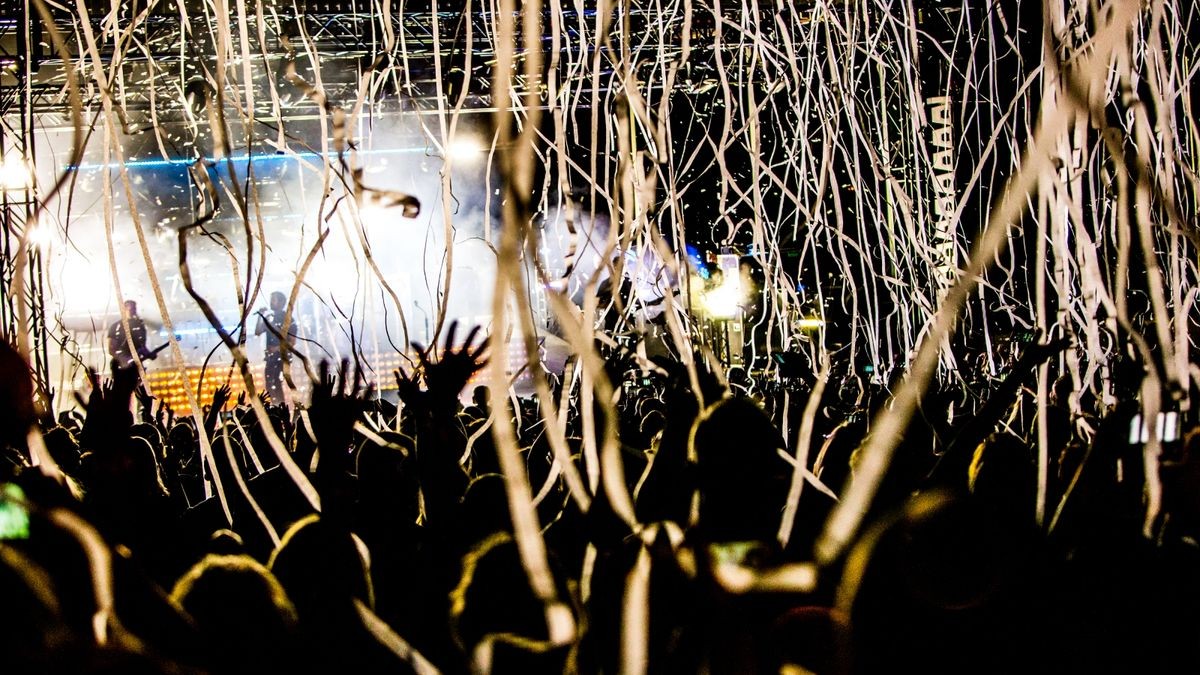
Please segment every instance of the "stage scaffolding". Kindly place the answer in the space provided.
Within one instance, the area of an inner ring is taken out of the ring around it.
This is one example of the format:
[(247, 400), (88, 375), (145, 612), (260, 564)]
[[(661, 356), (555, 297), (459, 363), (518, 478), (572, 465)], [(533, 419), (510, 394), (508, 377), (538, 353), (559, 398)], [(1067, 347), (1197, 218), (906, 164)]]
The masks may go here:
[[(332, 110), (347, 115), (347, 146), (356, 151), (378, 119), (416, 119), (432, 148), (453, 108), (486, 119), (493, 110), (492, 70), (502, 56), (515, 60), (508, 92), (518, 129), (535, 111), (561, 116), (561, 130), (536, 129), (537, 189), (542, 195), (591, 187), (592, 208), (611, 214), (625, 247), (666, 239), (687, 289), (687, 245), (748, 258), (763, 271), (763, 325), (745, 327), (751, 346), (764, 338), (770, 351), (838, 352), (872, 372), (906, 370), (1012, 176), (1041, 114), (1044, 69), (1043, 9), (1054, 5), (1023, 0), (876, 2), (677, 2), (543, 3), (539, 20), (517, 16), (513, 44), (497, 50), (499, 19), (491, 3), (392, 3), (392, 15), (381, 17), (383, 2), (100, 1), (55, 4), (39, 36), (36, 6), (24, 0), (4, 0), (0, 17), (6, 73), (3, 82), (3, 148), (32, 164), (34, 131), (61, 143), (73, 128), (67, 74), (75, 72), (85, 134), (99, 121), (118, 123), (127, 163), (156, 161), (216, 165), (219, 127), (237, 157), (292, 152), (284, 128), (330, 131)], [(1110, 128), (1132, 149), (1150, 148), (1155, 188), (1179, 203), (1164, 213), (1142, 210), (1156, 220), (1148, 250), (1168, 276), (1162, 284), (1107, 264), (1122, 255), (1114, 228), (1127, 208), (1112, 194), (1113, 173), (1129, 167), (1085, 121), (1077, 122), (1053, 161), (1072, 170), (1038, 188), (1055, 199), (1036, 203), (1012, 227), (1009, 245), (961, 308), (959, 329), (943, 353), (938, 378), (964, 372), (952, 354), (969, 343), (972, 360), (982, 353), (987, 378), (1000, 374), (995, 344), (1034, 325), (1060, 328), (1079, 341), (1071, 376), (1079, 387), (1100, 388), (1094, 363), (1113, 358), (1102, 347), (1114, 310), (1097, 311), (1096, 297), (1136, 296), (1122, 320), (1156, 329), (1155, 343), (1171, 343), (1165, 318), (1195, 305), (1180, 289), (1192, 287), (1195, 263), (1176, 220), (1195, 209), (1191, 176), (1174, 163), (1195, 164), (1191, 84), (1172, 85), (1174, 132), (1160, 145), (1137, 144), (1129, 108), (1150, 74), (1176, 72), (1143, 45), (1155, 29), (1177, 49), (1190, 79), (1198, 13), (1188, 10), (1178, 25), (1135, 22), (1126, 91), (1106, 91)], [(33, 367), (44, 377), (47, 338), (38, 248), (32, 246), (20, 284), (15, 284), (21, 232), (44, 198), (45, 169), (32, 190), (5, 192), (5, 290), (24, 285), (22, 299), (6, 292), (2, 317), (7, 337), (14, 338), (20, 306), (28, 308)], [(1074, 0), (1053, 36), (1068, 50), (1088, 44), (1097, 25), (1085, 3)], [(527, 82), (524, 30), (537, 31), (542, 74)], [(803, 319), (823, 319), (821, 339), (804, 343), (790, 326)], [(659, 182), (643, 196), (621, 184), (632, 167)], [(1170, 353), (1186, 353), (1191, 330), (1182, 322)], [(625, 315), (611, 327), (619, 334), (637, 322)], [(1095, 257), (1070, 247), (1090, 240)], [(587, 126), (604, 117), (599, 141)], [(685, 289), (681, 314), (696, 306)], [(326, 168), (341, 158), (322, 148)], [(180, 199), (188, 223), (195, 205)], [(221, 218), (244, 218), (230, 208)]]
[[(124, 135), (147, 137), (158, 129), (174, 129), (185, 141), (142, 145), (142, 155), (125, 159), (176, 162), (215, 157), (209, 107), (217, 100), (214, 89), (219, 35), (217, 4), (196, 1), (111, 3), (97, 0), (45, 7), (55, 30), (51, 31), (32, 0), (4, 0), (0, 5), (0, 64), (5, 68), (0, 86), (0, 140), (7, 157), (30, 171), (30, 186), (4, 192), (3, 330), (15, 342), (25, 313), (31, 360), (38, 382), (49, 383), (47, 344), (57, 331), (46, 322), (42, 256), (35, 236), (26, 242), (22, 283), (16, 283), (21, 238), (39, 206), (39, 189), (45, 189), (45, 171), (38, 181), (34, 136), (60, 134), (63, 143), (74, 130), (68, 74), (74, 74), (85, 133), (96, 133), (103, 114), (103, 94), (92, 72), (98, 55)], [(378, 120), (394, 115), (443, 115), (452, 102), (471, 115), (492, 113), (490, 71), (495, 63), (496, 16), (477, 7), (467, 13), (462, 3), (440, 3), (438, 11), (415, 9), (382, 20), (377, 2), (265, 2), (262, 26), (253, 14), (233, 37), (255, 63), (249, 78), (236, 66), (227, 69), (222, 98), (226, 129), (239, 129), (253, 98), (256, 129), (234, 143), (250, 153), (271, 152), (286, 126), (317, 121), (334, 106), (348, 107), (361, 99), (364, 118)], [(626, 7), (610, 25), (600, 26), (594, 10), (564, 9), (557, 18), (564, 38), (561, 59), (595, 58), (602, 64), (616, 63), (621, 49), (656, 53), (659, 59), (679, 57), (683, 17), (650, 7)], [(589, 108), (619, 74), (603, 64), (586, 79), (557, 84), (575, 87), (579, 108)], [(674, 87), (679, 92), (710, 91), (717, 78), (708, 60), (700, 59)], [(712, 52), (713, 17), (697, 14), (690, 27), (694, 53)], [(611, 30), (615, 39), (592, 54), (568, 53), (588, 31)], [(645, 92), (661, 91), (662, 84), (644, 63)], [(518, 97), (526, 93), (525, 76), (518, 71), (511, 92)], [(548, 310), (541, 292), (530, 295), (543, 314)], [(550, 31), (550, 8), (543, 11), (542, 30)]]
[(44, 387), (48, 381), (48, 333), (45, 314), (44, 273), (36, 213), (38, 190), (32, 172), (36, 160), (33, 142), (35, 119), (33, 96), (37, 69), (41, 54), (39, 23), (32, 20), (30, 0), (8, 0), (0, 6), (0, 162), (0, 224), (3, 228), (0, 279), (0, 324), (4, 339), (28, 352), (28, 358), (37, 382)]

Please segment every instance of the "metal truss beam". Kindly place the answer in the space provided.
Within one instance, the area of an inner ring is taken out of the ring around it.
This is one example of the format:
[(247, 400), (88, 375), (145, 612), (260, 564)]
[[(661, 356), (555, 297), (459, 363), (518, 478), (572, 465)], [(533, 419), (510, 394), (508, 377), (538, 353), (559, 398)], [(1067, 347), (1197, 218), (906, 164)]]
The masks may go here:
[(0, 16), (12, 17), (16, 20), (0, 20), (0, 103), (0, 161), (4, 162), (0, 175), (0, 246), (3, 256), (0, 265), (0, 326), (4, 338), (13, 344), (24, 342), (28, 345), (30, 364), (39, 387), (48, 387), (49, 374), (43, 288), (44, 284), (43, 262), (32, 231), (37, 205), (37, 187), (32, 175), (35, 157), (33, 140), (34, 116), (31, 101), (31, 86), (38, 52), (37, 39), (39, 34), (30, 22), (31, 0), (15, 3), (9, 0)]

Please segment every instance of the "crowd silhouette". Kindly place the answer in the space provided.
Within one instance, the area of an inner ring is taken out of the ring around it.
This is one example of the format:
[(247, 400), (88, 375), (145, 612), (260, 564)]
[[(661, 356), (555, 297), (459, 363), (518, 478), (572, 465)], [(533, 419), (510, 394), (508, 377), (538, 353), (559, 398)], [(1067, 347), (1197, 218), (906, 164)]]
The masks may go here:
[[(1163, 515), (1147, 533), (1145, 461), (1127, 432), (1138, 408), (1133, 389), (1113, 406), (1063, 390), (1045, 402), (1049, 474), (1039, 526), (1035, 369), (1064, 345), (1027, 344), (1002, 374), (976, 389), (956, 381), (932, 391), (905, 435), (854, 544), (836, 561), (813, 564), (813, 545), (855, 467), (872, 418), (895, 384), (834, 371), (817, 405), (804, 481), (791, 521), (782, 518), (794, 491), (795, 438), (811, 387), (769, 388), (740, 372), (728, 378), (699, 358), (695, 378), (681, 363), (658, 357), (649, 372), (621, 352), (606, 353), (609, 380), (621, 384), (631, 368), (640, 374), (608, 407), (591, 400), (590, 424), (578, 393), (553, 380), (571, 457), (591, 499), (585, 505), (570, 492), (534, 397), (495, 401), (482, 386), (460, 399), (486, 361), (486, 342), (475, 329), (458, 342), (450, 330), (448, 349), (421, 352), (415, 368), (395, 374), (400, 405), (383, 400), (356, 368), (322, 365), (308, 402), (291, 410), (262, 397), (266, 416), (219, 388), (200, 418), (177, 417), (131, 380), (92, 379), (79, 410), (55, 414), (19, 356), (6, 346), (0, 359), (0, 431), (5, 448), (0, 473), (0, 659), (4, 672), (95, 673), (716, 672), (720, 673), (1033, 672), (1190, 672), (1200, 665), (1200, 432), (1167, 449), (1162, 465)], [(503, 415), (513, 422), (548, 564), (549, 587), (535, 587), (510, 498), (513, 488), (491, 428)], [(625, 475), (600, 476), (588, 456), (607, 421), (614, 421)], [(559, 635), (545, 599), (552, 596), (570, 617), (570, 635)], [(614, 503), (610, 480), (632, 495), (636, 526)]]

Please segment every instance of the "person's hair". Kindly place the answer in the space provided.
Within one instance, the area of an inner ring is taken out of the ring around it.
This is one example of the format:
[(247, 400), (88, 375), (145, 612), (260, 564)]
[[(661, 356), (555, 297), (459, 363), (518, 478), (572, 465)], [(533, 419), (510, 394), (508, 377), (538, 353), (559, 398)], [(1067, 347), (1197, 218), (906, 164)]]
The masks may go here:
[(350, 610), (356, 598), (370, 607), (374, 605), (374, 594), (369, 572), (370, 566), (368, 554), (362, 542), (350, 532), (327, 523), (315, 514), (301, 519), (292, 525), (270, 557), (268, 567), (284, 587), (305, 621), (326, 618), (335, 618), (333, 614)]
[(79, 473), (81, 450), (77, 438), (68, 428), (58, 425), (48, 430), (43, 436), (44, 443), (51, 457), (63, 472), (73, 476)]
[(691, 434), (690, 450), (700, 495), (699, 525), (706, 537), (719, 541), (766, 539), (773, 537), (789, 484), (790, 468), (777, 452), (787, 446), (779, 432), (760, 408), (748, 399), (734, 397), (723, 400), (705, 410), (694, 423)]
[(186, 612), (214, 652), (215, 665), (253, 672), (257, 670), (271, 670), (284, 667), (295, 648), (293, 637), (298, 625), (298, 616), (282, 585), (269, 570), (249, 556), (208, 554), (176, 581), (170, 597), (172, 602)]
[(169, 494), (164, 484), (152, 444), (147, 440), (139, 436), (132, 436), (127, 440), (126, 451), (132, 478), (139, 489), (144, 490), (146, 495), (163, 496)]

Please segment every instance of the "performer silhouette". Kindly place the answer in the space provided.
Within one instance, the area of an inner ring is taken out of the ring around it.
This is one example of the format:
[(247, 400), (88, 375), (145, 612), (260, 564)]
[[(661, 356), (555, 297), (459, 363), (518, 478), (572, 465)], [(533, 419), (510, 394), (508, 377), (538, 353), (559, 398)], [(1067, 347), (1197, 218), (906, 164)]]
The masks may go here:
[[(282, 292), (273, 292), (270, 297), (270, 310), (259, 310), (255, 336), (265, 334), (265, 363), (264, 376), (267, 394), (271, 402), (276, 405), (286, 405), (283, 386), (283, 366), (282, 347), (283, 327), (287, 298)], [(288, 342), (289, 348), (295, 335), (295, 324), (293, 323), (288, 332)]]
[[(125, 321), (118, 320), (109, 326), (107, 333), (107, 349), (110, 356), (111, 373), (114, 380), (123, 380), (127, 378), (139, 379), (137, 364), (138, 359), (149, 360), (155, 358), (157, 352), (152, 352), (146, 348), (147, 331), (144, 321), (138, 316), (137, 303), (128, 299), (124, 304)], [(127, 323), (129, 332), (127, 336), (125, 327)]]

